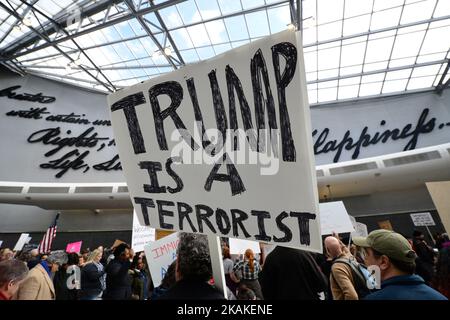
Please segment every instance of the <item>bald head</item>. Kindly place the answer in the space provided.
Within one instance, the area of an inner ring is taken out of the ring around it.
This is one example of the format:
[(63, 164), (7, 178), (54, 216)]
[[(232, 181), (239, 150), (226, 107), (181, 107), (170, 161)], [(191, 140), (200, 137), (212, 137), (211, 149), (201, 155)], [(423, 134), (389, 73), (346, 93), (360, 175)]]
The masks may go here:
[(332, 236), (328, 236), (330, 237), (325, 238), (324, 242), (327, 252), (331, 258), (335, 258), (342, 254), (342, 250), (340, 242), (338, 239)]

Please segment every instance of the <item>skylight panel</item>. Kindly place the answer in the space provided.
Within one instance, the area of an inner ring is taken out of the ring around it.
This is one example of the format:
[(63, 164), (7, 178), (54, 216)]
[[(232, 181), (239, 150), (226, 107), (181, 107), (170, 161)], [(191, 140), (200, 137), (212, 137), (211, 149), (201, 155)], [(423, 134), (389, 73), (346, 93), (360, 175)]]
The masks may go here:
[(365, 32), (369, 31), (370, 21), (370, 15), (366, 15), (358, 17), (347, 19), (344, 20), (344, 26), (343, 35), (346, 36)]
[(218, 3), (220, 7), (222, 14), (224, 15), (236, 12), (242, 11), (242, 7), (241, 6), (240, 1), (221, 0), (217, 0)]
[(171, 35), (178, 49), (181, 50), (193, 48), (194, 46), (192, 43), (191, 39), (186, 29), (182, 28), (183, 29), (178, 29), (170, 32)]
[(389, 59), (390, 54), (394, 41), (394, 37), (385, 38), (373, 40), (369, 39), (367, 46), (367, 50), (365, 60), (366, 63), (373, 62), (377, 62), (387, 60)]
[(407, 83), (408, 81), (408, 79), (403, 79), (401, 80), (397, 80), (385, 81), (383, 86), (382, 93), (390, 93), (395, 92), (404, 91)]
[(339, 75), (342, 76), (357, 74), (362, 72), (362, 69), (363, 65), (361, 64), (352, 66), (345, 67), (341, 67), (339, 70)]
[(338, 99), (347, 99), (354, 98), (358, 96), (359, 85), (348, 85), (342, 86), (340, 85), (338, 89)]
[[(273, 34), (281, 31), (286, 30), (287, 26), (290, 22), (290, 18), (289, 5), (284, 5), (286, 6), (282, 6), (274, 8), (268, 9), (267, 12), (270, 28)], [(303, 33), (304, 33), (309, 29), (304, 29)]]
[(175, 6), (171, 6), (166, 8), (165, 8), (158, 11), (165, 24), (167, 28), (171, 29), (172, 28), (178, 27), (183, 25), (183, 22)]
[(436, 4), (436, 0), (429, 0), (427, 1), (418, 1), (418, 2), (405, 5), (400, 23), (403, 24), (411, 23), (411, 22), (429, 19), (431, 18), (435, 4)]
[(251, 38), (266, 36), (270, 34), (269, 27), (266, 14), (265, 11), (260, 11), (249, 14), (246, 14), (245, 17), (247, 21), (247, 23), (249, 34)]
[(232, 49), (231, 45), (228, 43), (223, 43), (225, 44), (215, 45), (213, 47), (217, 55), (223, 53)]
[(195, 49), (190, 49), (192, 50), (182, 50), (180, 53), (187, 64), (192, 63), (198, 62), (200, 58), (199, 58), (197, 53)]
[(450, 15), (450, 1), (440, 0), (438, 3), (434, 13), (434, 17), (438, 17)]
[(414, 33), (401, 35), (397, 36), (392, 54), (392, 58), (398, 58), (407, 57), (413, 55), (417, 55), (424, 35), (425, 31), (417, 32)]
[(434, 65), (419, 67), (414, 68), (413, 72), (411, 76), (412, 77), (418, 77), (429, 76), (438, 74), (439, 71), (441, 67), (441, 64), (437, 64), (435, 65)]
[[(399, 23), (401, 12), (401, 7), (397, 7), (392, 9), (376, 12), (373, 13), (370, 28), (370, 30), (377, 30), (389, 27), (397, 26)], [(378, 0), (374, 1), (377, 2)]]
[(428, 77), (423, 77), (411, 78), (408, 84), (407, 90), (412, 90), (425, 88), (429, 88), (433, 86), (433, 82), (435, 78), (435, 76), (426, 76)]
[(372, 83), (368, 83), (362, 84), (360, 85), (359, 94), (359, 96), (368, 96), (381, 94), (380, 93), (382, 85), (382, 82), (370, 82)]
[(308, 74), (308, 72), (312, 72), (317, 70), (317, 51), (314, 51), (310, 52), (305, 52), (304, 54), (305, 66), (305, 70)]
[(417, 63), (423, 63), (427, 62), (436, 61), (444, 59), (447, 51), (443, 51), (439, 53), (429, 54), (421, 54), (417, 59)]
[(225, 23), (230, 39), (230, 41), (238, 41), (246, 39), (248, 39), (249, 35), (248, 34), (247, 29), (244, 18), (243, 16), (235, 16), (237, 17), (233, 17), (225, 19)]
[(317, 0), (318, 7), (318, 11), (316, 19), (319, 25), (329, 22), (337, 21), (343, 19), (343, 0)]
[(366, 45), (365, 43), (357, 43), (355, 44), (354, 44), (342, 46), (341, 57), (341, 66), (349, 66), (361, 64), (363, 63), (364, 56)]
[(339, 55), (340, 51), (339, 47), (335, 47), (337, 48), (333, 48), (322, 50), (319, 49), (318, 56), (318, 69), (321, 70), (330, 69), (339, 67)]
[(344, 18), (355, 17), (355, 16), (367, 14), (371, 12), (373, 0), (346, 0), (345, 3), (345, 9)]
[(206, 23), (205, 26), (206, 30), (208, 34), (212, 44), (219, 44), (230, 41), (229, 40), (226, 32), (226, 28), (224, 23), (223, 20), (216, 20)]
[(428, 30), (421, 50), (421, 54), (433, 53), (445, 51), (449, 49), (450, 45), (450, 26), (446, 26), (448, 27), (444, 27)]
[(390, 8), (396, 7), (400, 7), (404, 4), (404, 0), (375, 0), (374, 7), (374, 11), (378, 11), (383, 10)]
[(202, 18), (200, 14), (197, 9), (195, 2), (192, 0), (188, 1), (186, 1), (179, 4), (177, 4), (178, 12), (184, 24), (188, 24), (202, 21)]
[(323, 102), (336, 100), (337, 94), (337, 87), (333, 87), (335, 88), (319, 89), (318, 90), (318, 102)]
[(385, 73), (378, 73), (376, 74), (369, 75), (363, 76), (361, 78), (361, 82), (362, 84), (379, 82), (383, 81), (383, 80), (385, 77)]
[(219, 6), (215, 0), (195, 0), (199, 11), (203, 19), (209, 19), (215, 17), (219, 17), (220, 15), (220, 11)]
[(403, 69), (405, 70), (401, 70), (389, 72), (386, 73), (386, 77), (385, 80), (387, 81), (392, 80), (405, 79), (409, 78), (412, 69)]
[(206, 45), (211, 45), (208, 35), (205, 28), (203, 24), (199, 24), (201, 25), (197, 25), (186, 28), (190, 36), (190, 39), (192, 39), (193, 45), (196, 47)]
[(318, 26), (318, 39), (319, 43), (321, 41), (338, 38), (341, 37), (342, 29), (342, 21), (337, 21), (339, 22), (330, 23)]
[(211, 58), (215, 56), (215, 53), (212, 47), (211, 46), (207, 46), (209, 47), (197, 48), (197, 50), (198, 54), (201, 60), (205, 60)]

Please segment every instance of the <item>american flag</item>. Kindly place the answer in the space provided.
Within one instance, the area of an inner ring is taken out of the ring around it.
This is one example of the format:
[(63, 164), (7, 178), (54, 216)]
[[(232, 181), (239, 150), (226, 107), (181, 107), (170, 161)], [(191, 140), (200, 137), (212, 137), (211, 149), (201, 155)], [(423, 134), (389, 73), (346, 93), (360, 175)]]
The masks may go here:
[(54, 221), (49, 227), (44, 235), (43, 239), (42, 239), (38, 248), (40, 254), (47, 253), (51, 251), (51, 247), (53, 239), (56, 237), (57, 225), (57, 221), (59, 217), (59, 212), (56, 216)]

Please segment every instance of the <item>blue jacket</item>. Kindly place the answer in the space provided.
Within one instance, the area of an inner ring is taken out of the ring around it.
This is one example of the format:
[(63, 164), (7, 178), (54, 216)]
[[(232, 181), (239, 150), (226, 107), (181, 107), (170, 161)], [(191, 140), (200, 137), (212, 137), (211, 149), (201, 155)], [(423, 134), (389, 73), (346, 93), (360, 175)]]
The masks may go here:
[(381, 282), (381, 289), (366, 296), (364, 300), (448, 300), (447, 298), (427, 285), (426, 285), (424, 280), (418, 275), (405, 275), (401, 276), (396, 276)]

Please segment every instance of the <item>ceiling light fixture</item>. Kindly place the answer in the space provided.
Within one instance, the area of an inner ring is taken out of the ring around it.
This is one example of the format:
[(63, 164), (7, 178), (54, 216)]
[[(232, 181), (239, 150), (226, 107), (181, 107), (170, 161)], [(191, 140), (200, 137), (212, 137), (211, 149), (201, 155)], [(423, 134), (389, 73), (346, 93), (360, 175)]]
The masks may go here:
[(287, 29), (290, 30), (295, 30), (295, 28), (296, 28), (294, 24), (291, 23), (287, 25)]
[(167, 56), (171, 56), (172, 54), (172, 52), (170, 48), (168, 47), (167, 46), (164, 50), (165, 55)]
[(32, 22), (30, 18), (26, 17), (22, 19), (22, 23), (26, 26), (30, 27), (32, 24)]

